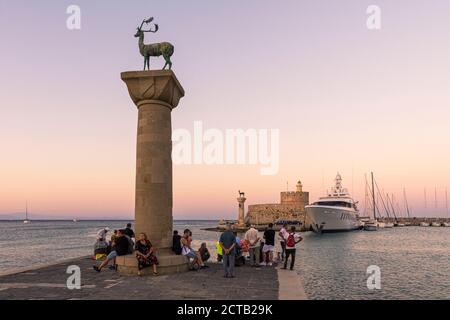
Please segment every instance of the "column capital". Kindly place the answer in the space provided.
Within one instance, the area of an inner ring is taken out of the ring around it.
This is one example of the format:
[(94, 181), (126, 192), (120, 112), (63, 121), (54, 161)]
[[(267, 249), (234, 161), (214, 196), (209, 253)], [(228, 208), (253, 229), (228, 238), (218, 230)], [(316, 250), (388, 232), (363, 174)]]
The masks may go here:
[(184, 90), (172, 70), (152, 70), (148, 71), (129, 71), (121, 73), (121, 78), (126, 84), (131, 98), (138, 109), (140, 105), (148, 103), (153, 103), (157, 101), (171, 109), (177, 107), (179, 101), (185, 94)]

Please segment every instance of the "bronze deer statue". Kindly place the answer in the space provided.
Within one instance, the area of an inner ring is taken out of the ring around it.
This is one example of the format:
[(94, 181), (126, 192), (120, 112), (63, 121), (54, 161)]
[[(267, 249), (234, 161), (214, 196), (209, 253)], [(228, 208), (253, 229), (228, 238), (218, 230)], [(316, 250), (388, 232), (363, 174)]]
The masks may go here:
[(153, 17), (142, 21), (140, 28), (138, 26), (135, 36), (139, 38), (139, 50), (141, 54), (144, 58), (144, 71), (146, 68), (150, 71), (150, 56), (154, 56), (157, 57), (162, 55), (165, 60), (165, 64), (163, 68), (164, 70), (168, 66), (170, 70), (172, 66), (171, 58), (174, 52), (174, 46), (168, 42), (164, 42), (151, 44), (144, 44), (144, 32), (150, 32), (155, 33), (159, 30), (158, 24), (154, 24), (155, 28), (154, 30), (143, 30), (142, 28), (144, 24), (148, 24), (153, 21)]

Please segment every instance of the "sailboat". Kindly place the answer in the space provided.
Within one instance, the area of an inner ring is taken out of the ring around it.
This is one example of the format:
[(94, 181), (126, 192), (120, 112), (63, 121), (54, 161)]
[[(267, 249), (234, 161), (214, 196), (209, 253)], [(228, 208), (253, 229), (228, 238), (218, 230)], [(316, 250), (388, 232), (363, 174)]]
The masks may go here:
[[(388, 200), (384, 201), (383, 194), (383, 190), (380, 191), (380, 189), (377, 183), (373, 177), (373, 173), (372, 175), (373, 183), (374, 183), (374, 187), (376, 187), (378, 197), (382, 204), (387, 216), (387, 220), (389, 224), (390, 216), (389, 214), (390, 210), (388, 207), (389, 203), (388, 204)], [(380, 228), (386, 228), (386, 223), (382, 221), (377, 220), (377, 227)], [(380, 210), (378, 210), (379, 216), (381, 219)], [(375, 191), (373, 191), (373, 197), (375, 197)], [(388, 227), (389, 228), (390, 224)]]
[[(376, 203), (374, 185), (373, 171), (371, 174), (372, 184), (372, 188), (370, 188), (368, 184), (366, 178), (366, 188), (370, 193), (371, 191), (372, 199), (372, 205), (373, 215), (373, 219), (369, 219), (366, 221), (364, 221), (364, 225), (363, 227), (365, 231), (377, 231), (378, 229), (378, 222), (376, 219)], [(366, 195), (368, 194), (366, 191)]]
[[(438, 208), (437, 191), (437, 187), (435, 187), (435, 208), (436, 212)], [(433, 227), (440, 227), (441, 225), (441, 223), (439, 222), (432, 222), (431, 225)]]
[[(406, 222), (398, 222), (397, 225), (397, 227), (405, 227), (407, 225)], [(399, 211), (400, 213), (400, 207), (398, 203), (397, 204)]]
[[(389, 222), (389, 220), (385, 223), (385, 228), (392, 228), (396, 225), (393, 224), (395, 223)], [(386, 194), (387, 200), (388, 205), (389, 205), (390, 197), (389, 199), (389, 194)], [(395, 217), (395, 212), (393, 209), (393, 211)], [(389, 218), (389, 214), (387, 212), (388, 216), (388, 220)], [(395, 220), (396, 222), (396, 219)]]
[[(424, 210), (426, 213), (428, 208), (427, 205), (427, 195), (426, 188), (424, 188)], [(432, 224), (424, 221), (420, 223), (420, 226), (423, 227), (428, 227)]]
[(437, 193), (437, 188), (435, 185), (434, 196), (435, 200), (434, 198), (435, 205), (434, 208), (436, 212), (435, 211), (435, 215), (432, 216), (436, 216), (436, 214), (438, 210), (438, 206)]
[[(391, 206), (394, 214), (395, 220), (394, 226), (397, 227), (403, 227), (406, 225), (403, 223), (399, 222), (397, 215), (398, 215), (399, 216), (401, 212), (400, 206), (398, 204), (394, 199), (394, 194), (392, 194), (391, 197)], [(396, 204), (397, 210), (397, 214), (396, 216), (395, 211), (394, 203)]]
[[(403, 187), (403, 192), (405, 204), (407, 215), (408, 219), (410, 219), (410, 209), (407, 198), (406, 193), (405, 187), (404, 189)], [(409, 221), (405, 223), (405, 226), (409, 226), (412, 224)]]
[(26, 207), (25, 218), (23, 221), (24, 224), (27, 224), (31, 222), (28, 218), (27, 201), (26, 203)]
[[(445, 194), (446, 208), (446, 213), (448, 219), (449, 213), (448, 202), (448, 198), (447, 187), (445, 190)], [(450, 223), (446, 222), (444, 222), (443, 225), (445, 227), (450, 227)]]
[(442, 225), (438, 222), (432, 222), (431, 225), (433, 227), (439, 227)]

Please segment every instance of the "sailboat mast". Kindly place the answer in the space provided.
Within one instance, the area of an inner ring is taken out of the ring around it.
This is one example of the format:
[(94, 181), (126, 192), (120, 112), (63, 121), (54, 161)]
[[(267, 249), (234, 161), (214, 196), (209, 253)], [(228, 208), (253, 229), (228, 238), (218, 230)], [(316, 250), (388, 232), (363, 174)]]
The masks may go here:
[(365, 180), (365, 192), (364, 209), (364, 216), (369, 215), (367, 215), (368, 199), (368, 187), (367, 174), (364, 174)]
[(389, 195), (390, 194), (386, 193), (387, 204), (386, 215), (387, 213), (387, 218), (390, 219), (390, 217), (389, 210), (390, 212), (389, 205)]
[(445, 192), (446, 208), (446, 214), (448, 218), (449, 215), (448, 200), (448, 196), (447, 189), (446, 187)]
[(27, 204), (27, 200), (26, 202), (26, 220), (28, 220), (28, 215)]
[(393, 193), (390, 198), (388, 193), (387, 196), (387, 204), (388, 208), (390, 204), (390, 206), (394, 217), (394, 221), (397, 221), (397, 216), (395, 212), (394, 202), (394, 198)]
[(424, 204), (426, 210), (427, 208), (427, 197), (426, 188), (424, 188)]
[(371, 173), (371, 177), (372, 189), (372, 193), (373, 209), (373, 214), (375, 220), (376, 218), (376, 202), (375, 195), (374, 180), (374, 176), (372, 171)]
[(397, 217), (400, 216), (400, 211), (399, 209), (396, 213), (395, 204), (396, 203), (394, 198), (394, 194), (391, 194), (391, 203), (392, 209), (394, 213), (395, 218), (397, 221)]
[(406, 191), (404, 187), (403, 191), (405, 204), (406, 205), (406, 209), (408, 217), (409, 219), (410, 217), (410, 212), (408, 203), (406, 195)]
[(435, 209), (439, 208), (438, 207), (437, 194), (437, 187), (435, 187)]

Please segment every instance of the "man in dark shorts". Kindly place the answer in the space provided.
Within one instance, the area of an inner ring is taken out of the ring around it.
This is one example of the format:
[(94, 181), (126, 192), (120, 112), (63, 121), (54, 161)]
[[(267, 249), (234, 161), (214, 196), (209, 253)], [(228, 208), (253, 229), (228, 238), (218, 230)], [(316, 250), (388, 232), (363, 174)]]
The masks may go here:
[(127, 237), (126, 237), (123, 229), (117, 231), (117, 236), (113, 244), (113, 249), (109, 254), (106, 259), (102, 262), (100, 266), (93, 266), (93, 269), (98, 272), (102, 272), (101, 271), (111, 260), (113, 261), (113, 265), (115, 265), (115, 259), (118, 255), (119, 256), (127, 255), (129, 251), (129, 241)]
[(274, 224), (270, 223), (264, 233), (264, 237), (265, 241), (263, 248), (263, 254), (265, 259), (263, 260), (263, 264), (265, 264), (269, 266), (272, 266), (273, 257), (273, 253), (275, 244), (275, 232), (273, 229), (273, 225)]

